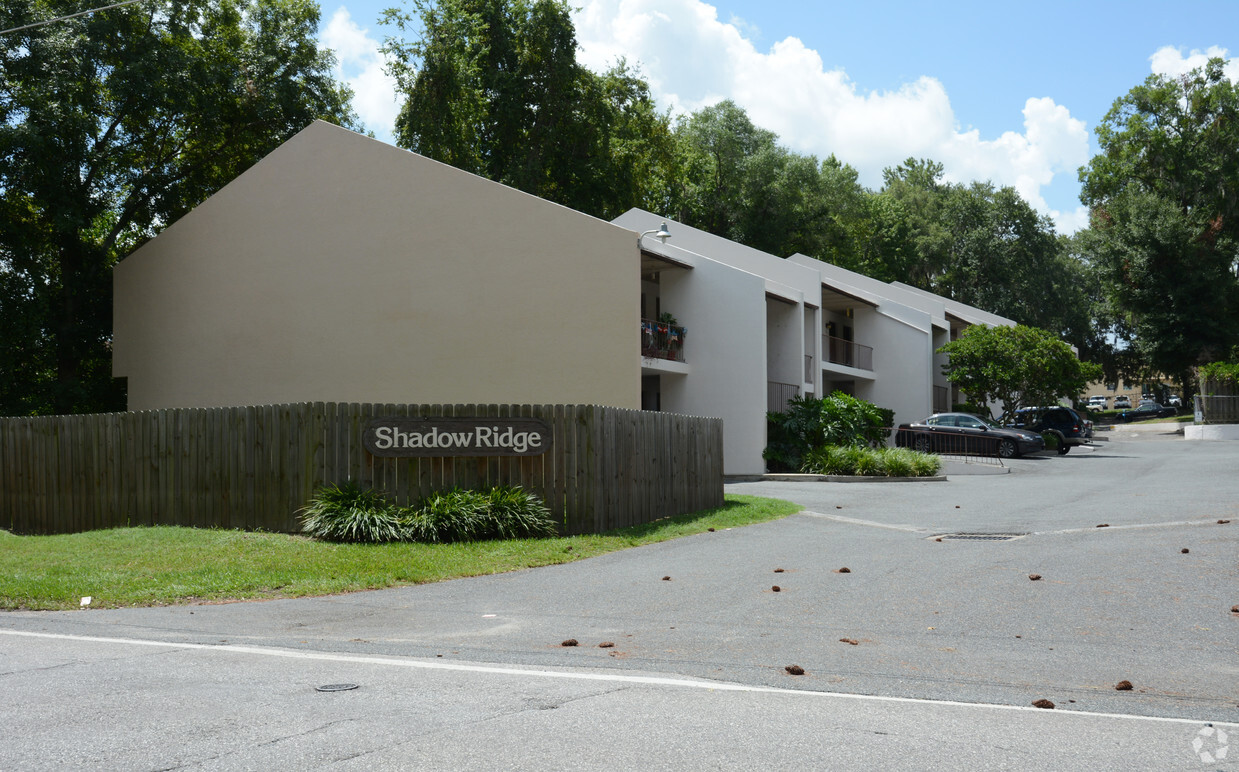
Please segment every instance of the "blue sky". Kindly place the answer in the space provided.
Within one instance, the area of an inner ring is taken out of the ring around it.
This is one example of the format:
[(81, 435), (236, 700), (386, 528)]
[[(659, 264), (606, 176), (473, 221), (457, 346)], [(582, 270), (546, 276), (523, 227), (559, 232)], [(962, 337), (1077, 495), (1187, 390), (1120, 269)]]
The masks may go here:
[[(753, 0), (573, 0), (582, 63), (601, 71), (619, 56), (640, 65), (661, 106), (683, 114), (729, 97), (745, 108), (755, 123), (776, 132), (789, 149), (824, 157), (832, 153), (860, 171), (862, 184), (878, 187), (882, 170), (912, 156), (939, 160), (952, 181), (986, 180), (1016, 187), (1038, 210), (1054, 218), (1061, 232), (1073, 232), (1087, 223), (1079, 203), (1077, 170), (1098, 150), (1092, 132), (1115, 100), (1153, 73), (1178, 74), (1214, 55), (1239, 58), (1239, 2), (1228, 0), (1009, 3), (983, 2), (757, 2)], [(378, 14), (396, 0), (325, 0), (321, 43), (337, 51), (342, 75), (356, 91), (355, 106), (370, 132), (389, 143), (398, 103), (376, 50), (388, 30), (377, 25)], [(1230, 75), (1239, 80), (1239, 60)]]

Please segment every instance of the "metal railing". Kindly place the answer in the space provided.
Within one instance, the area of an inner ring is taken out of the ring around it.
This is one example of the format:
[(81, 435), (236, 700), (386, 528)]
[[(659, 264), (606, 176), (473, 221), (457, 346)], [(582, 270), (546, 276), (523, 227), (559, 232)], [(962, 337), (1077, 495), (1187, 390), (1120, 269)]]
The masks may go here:
[(772, 381), (768, 381), (768, 389), (767, 412), (781, 412), (785, 411), (790, 400), (800, 395), (800, 387), (797, 385)]
[(643, 358), (662, 359), (680, 362), (685, 362), (683, 350), (687, 327), (671, 325), (653, 320), (641, 319), (641, 354)]
[(895, 446), (931, 453), (967, 463), (976, 463), (1000, 466), (1005, 466), (997, 450), (996, 440), (976, 437), (945, 435), (941, 433), (915, 429), (898, 429), (895, 434), (894, 441)]
[(828, 362), (870, 371), (873, 371), (873, 348), (832, 336), (823, 336), (823, 347)]

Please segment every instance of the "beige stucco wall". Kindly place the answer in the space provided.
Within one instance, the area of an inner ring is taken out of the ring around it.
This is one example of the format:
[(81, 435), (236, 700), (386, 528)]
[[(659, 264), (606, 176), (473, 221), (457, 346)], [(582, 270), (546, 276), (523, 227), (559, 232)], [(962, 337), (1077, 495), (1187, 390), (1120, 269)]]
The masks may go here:
[(640, 408), (639, 263), (635, 233), (325, 123), (315, 122), (115, 268), (114, 375), (128, 378), (130, 409), (320, 401), (442, 403), (587, 403)]

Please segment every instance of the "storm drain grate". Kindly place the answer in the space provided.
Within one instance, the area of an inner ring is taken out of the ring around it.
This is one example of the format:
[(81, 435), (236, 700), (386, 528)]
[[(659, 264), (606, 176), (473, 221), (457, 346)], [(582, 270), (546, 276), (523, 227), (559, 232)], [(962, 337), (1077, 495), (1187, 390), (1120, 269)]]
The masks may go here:
[(1028, 535), (1027, 533), (948, 533), (930, 537), (936, 540), (963, 540), (986, 541), (1007, 541), (1021, 538)]

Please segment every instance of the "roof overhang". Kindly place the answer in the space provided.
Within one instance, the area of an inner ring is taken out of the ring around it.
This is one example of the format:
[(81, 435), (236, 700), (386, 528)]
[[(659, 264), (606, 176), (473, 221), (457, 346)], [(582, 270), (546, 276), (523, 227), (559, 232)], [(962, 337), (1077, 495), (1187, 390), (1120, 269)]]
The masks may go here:
[(857, 294), (851, 293), (823, 283), (821, 293), (823, 309), (834, 311), (843, 311), (854, 306), (859, 303), (877, 309), (878, 304)]
[(686, 261), (642, 247), (640, 256), (641, 262), (640, 269), (642, 274), (655, 273), (669, 269), (692, 269), (693, 265)]

